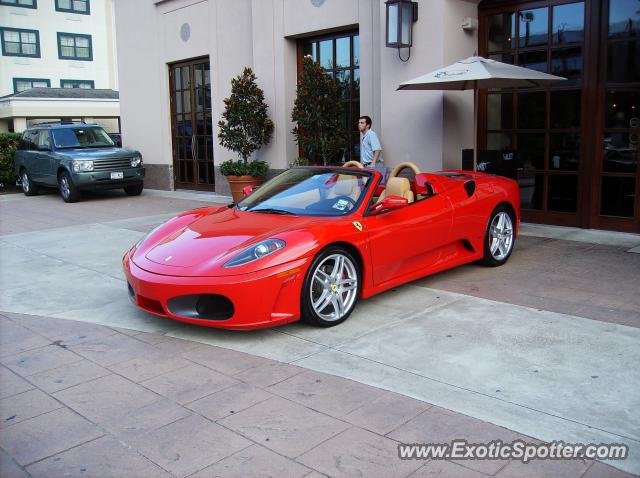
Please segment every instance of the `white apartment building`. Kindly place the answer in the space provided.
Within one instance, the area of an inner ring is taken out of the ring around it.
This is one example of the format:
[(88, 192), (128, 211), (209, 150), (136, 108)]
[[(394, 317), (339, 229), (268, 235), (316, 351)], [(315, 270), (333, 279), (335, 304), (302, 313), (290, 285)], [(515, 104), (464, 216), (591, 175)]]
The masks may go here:
[(66, 118), (102, 122), (111, 130), (118, 129), (119, 109), (114, 10), (113, 0), (0, 0), (0, 131), (21, 131), (34, 122)]

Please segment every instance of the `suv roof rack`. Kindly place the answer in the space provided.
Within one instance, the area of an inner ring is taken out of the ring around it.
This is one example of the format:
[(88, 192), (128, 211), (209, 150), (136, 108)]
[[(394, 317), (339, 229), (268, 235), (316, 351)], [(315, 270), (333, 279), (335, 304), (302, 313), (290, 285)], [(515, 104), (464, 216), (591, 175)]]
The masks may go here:
[(32, 125), (27, 129), (30, 129), (40, 127), (67, 125), (96, 125), (96, 123), (87, 123), (84, 121), (73, 121), (51, 121), (36, 123)]

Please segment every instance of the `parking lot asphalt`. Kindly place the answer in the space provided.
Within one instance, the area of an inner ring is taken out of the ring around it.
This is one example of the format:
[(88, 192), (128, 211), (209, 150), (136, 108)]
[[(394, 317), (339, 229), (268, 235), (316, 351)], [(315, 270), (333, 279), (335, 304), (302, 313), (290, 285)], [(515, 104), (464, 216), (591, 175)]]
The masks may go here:
[[(92, 195), (79, 204), (64, 204), (55, 194), (28, 198), (18, 195), (0, 196), (1, 311), (6, 312), (2, 330), (5, 374), (15, 374), (44, 394), (50, 393), (29, 380), (32, 370), (23, 375), (14, 359), (21, 354), (48, 347), (57, 340), (43, 333), (40, 341), (21, 330), (39, 331), (28, 323), (82, 324), (113, 331), (114, 340), (94, 345), (98, 350), (116, 349), (136, 335), (229, 353), (244, 353), (338, 381), (333, 390), (351, 389), (344, 383), (365, 387), (371, 400), (387, 393), (465, 418), (469, 420), (545, 441), (626, 443), (632, 452), (627, 460), (610, 464), (632, 473), (640, 473), (640, 369), (640, 306), (637, 292), (640, 287), (640, 254), (632, 254), (634, 236), (626, 235), (623, 241), (597, 239), (599, 243), (557, 239), (543, 231), (521, 236), (509, 264), (499, 269), (488, 269), (471, 265), (421, 280), (361, 302), (349, 321), (333, 329), (315, 329), (298, 323), (270, 330), (240, 333), (214, 330), (169, 322), (136, 310), (129, 302), (120, 266), (121, 255), (149, 229), (177, 212), (212, 202), (226, 203), (228, 198), (184, 192), (145, 191), (141, 197), (130, 198), (115, 192)], [(613, 476), (617, 472), (601, 463), (544, 462), (512, 472), (516, 475), (544, 476), (547, 465), (566, 466), (550, 471), (550, 476)], [(304, 380), (288, 377), (277, 396), (296, 402), (312, 397), (303, 405), (317, 412), (322, 395)], [(377, 433), (386, 439), (401, 441), (426, 441), (443, 435), (424, 433), (436, 419), (424, 410), (409, 433)], [(340, 440), (368, 443), (361, 432), (348, 427), (336, 433), (336, 442), (318, 453), (318, 461), (342, 462)], [(147, 380), (170, 381), (173, 388), (188, 387), (169, 378), (175, 369), (154, 368)], [(27, 343), (16, 349), (6, 345), (4, 327), (14, 328)], [(136, 358), (114, 352), (117, 361), (107, 364), (93, 363), (120, 377), (128, 378), (111, 367)], [(75, 404), (58, 399), (58, 403), (100, 427), (99, 421), (83, 414)], [(318, 465), (306, 468), (334, 476), (349, 472)], [(492, 475), (522, 463), (474, 470)], [(393, 415), (394, 405), (383, 402), (378, 411), (382, 416)], [(438, 476), (431, 468), (445, 464), (433, 462), (416, 476)], [(57, 409), (23, 420), (20, 430), (29, 435), (29, 422)], [(460, 469), (441, 470), (441, 476), (460, 476)], [(405, 476), (417, 470), (401, 471), (378, 475)], [(0, 445), (13, 458), (10, 439)], [(34, 462), (16, 461), (28, 468), (46, 458), (42, 456)], [(305, 466), (298, 456), (286, 456)], [(364, 457), (358, 463), (377, 463)], [(249, 432), (238, 432), (251, 442)], [(140, 451), (162, 469), (162, 464)]]

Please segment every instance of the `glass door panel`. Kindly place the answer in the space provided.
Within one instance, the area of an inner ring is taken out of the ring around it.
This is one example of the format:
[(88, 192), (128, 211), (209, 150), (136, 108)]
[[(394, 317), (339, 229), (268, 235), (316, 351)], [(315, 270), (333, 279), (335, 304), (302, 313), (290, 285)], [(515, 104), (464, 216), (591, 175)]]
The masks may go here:
[(213, 155), (210, 67), (208, 60), (197, 60), (183, 63), (170, 65), (169, 69), (171, 92), (171, 108), (174, 166), (174, 180), (176, 188), (213, 190), (215, 185), (214, 180)]

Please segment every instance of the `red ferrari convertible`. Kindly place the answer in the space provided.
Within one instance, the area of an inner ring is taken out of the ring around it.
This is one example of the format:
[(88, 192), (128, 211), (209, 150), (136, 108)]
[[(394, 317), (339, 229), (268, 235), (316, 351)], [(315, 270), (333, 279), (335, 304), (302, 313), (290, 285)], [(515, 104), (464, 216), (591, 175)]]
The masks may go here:
[[(512, 252), (518, 228), (520, 201), (518, 183), (509, 179), (475, 172), (455, 171), (423, 173), (412, 163), (403, 163), (394, 169), (383, 186), (381, 172), (363, 168), (355, 161), (352, 167), (300, 167), (285, 171), (235, 204), (201, 208), (186, 212), (158, 226), (124, 255), (123, 264), (131, 300), (139, 307), (151, 313), (189, 323), (231, 329), (251, 329), (278, 325), (301, 319), (318, 326), (334, 326), (348, 319), (360, 298), (365, 299), (392, 287), (459, 265), (480, 260), (491, 266), (504, 265)], [(415, 175), (410, 179), (397, 175), (405, 168), (413, 169)]]

